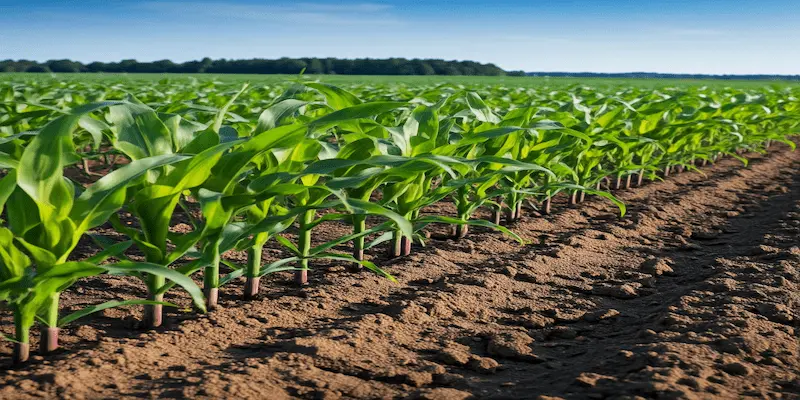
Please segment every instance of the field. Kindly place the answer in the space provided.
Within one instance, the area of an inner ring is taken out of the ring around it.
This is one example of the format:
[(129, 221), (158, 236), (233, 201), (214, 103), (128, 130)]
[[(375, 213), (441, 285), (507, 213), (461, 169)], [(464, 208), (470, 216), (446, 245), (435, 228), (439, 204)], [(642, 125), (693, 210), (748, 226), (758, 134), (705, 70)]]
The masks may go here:
[(0, 350), (0, 396), (4, 399), (55, 398), (542, 398), (800, 398), (800, 242), (800, 155), (793, 150), (800, 125), (800, 87), (783, 82), (662, 81), (455, 77), (47, 75), (0, 74), (0, 333), (9, 340)]

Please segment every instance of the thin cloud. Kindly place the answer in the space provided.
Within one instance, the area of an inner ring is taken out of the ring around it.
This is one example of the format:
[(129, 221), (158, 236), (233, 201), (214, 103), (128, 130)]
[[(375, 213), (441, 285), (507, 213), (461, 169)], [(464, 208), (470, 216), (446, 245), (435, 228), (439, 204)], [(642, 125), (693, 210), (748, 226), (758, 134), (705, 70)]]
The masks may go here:
[(511, 34), (509, 35), (505, 35), (494, 37), (498, 40), (508, 42), (519, 42), (542, 43), (560, 43), (564, 44), (569, 43), (576, 43), (585, 42), (585, 41), (574, 38), (547, 36), (526, 35), (518, 34)]
[(182, 1), (170, 2), (146, 2), (134, 5), (134, 7), (160, 13), (172, 13), (216, 19), (249, 20), (253, 21), (337, 25), (396, 25), (402, 22), (389, 13), (392, 7), (388, 5), (369, 3), (340, 4), (298, 3), (290, 5), (266, 5), (234, 4), (217, 2), (201, 3)]
[(670, 36), (691, 37), (713, 37), (722, 36), (726, 35), (726, 32), (720, 30), (708, 29), (672, 29), (667, 32)]

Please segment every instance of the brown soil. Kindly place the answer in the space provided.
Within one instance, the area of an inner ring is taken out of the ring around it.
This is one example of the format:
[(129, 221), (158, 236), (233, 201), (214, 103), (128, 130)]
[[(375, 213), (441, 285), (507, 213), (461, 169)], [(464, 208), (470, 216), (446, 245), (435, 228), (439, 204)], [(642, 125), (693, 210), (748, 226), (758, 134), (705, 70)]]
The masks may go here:
[[(166, 326), (156, 331), (138, 330), (139, 308), (110, 310), (63, 329), (60, 351), (46, 359), (36, 355), (27, 367), (13, 370), (7, 365), (12, 346), (4, 346), (0, 355), (0, 399), (56, 398), (359, 398), (414, 398), (437, 399), (492, 398), (800, 398), (800, 240), (800, 154), (781, 150), (765, 158), (756, 157), (747, 169), (728, 159), (702, 170), (706, 173), (687, 172), (619, 194), (629, 206), (629, 214), (621, 220), (609, 203), (592, 198), (575, 208), (565, 209), (565, 197), (554, 202), (554, 216), (536, 217), (530, 209), (513, 229), (534, 243), (523, 247), (499, 234), (475, 228), (461, 241), (431, 239), (429, 246), (392, 262), (380, 256), (376, 261), (396, 276), (399, 284), (368, 274), (351, 274), (340, 264), (317, 264), (308, 287), (294, 288), (290, 272), (264, 278), (258, 300), (241, 302), (241, 282), (222, 288), (219, 311), (204, 316), (183, 310), (166, 313)], [(130, 278), (106, 277), (87, 280), (63, 296), (65, 308), (74, 308), (107, 300), (144, 296), (143, 286)], [(321, 236), (345, 233), (344, 226), (330, 225)], [(177, 291), (166, 299), (189, 305)], [(281, 254), (272, 246), (263, 255), (268, 260)], [(2, 332), (10, 333), (10, 318), (2, 317)]]

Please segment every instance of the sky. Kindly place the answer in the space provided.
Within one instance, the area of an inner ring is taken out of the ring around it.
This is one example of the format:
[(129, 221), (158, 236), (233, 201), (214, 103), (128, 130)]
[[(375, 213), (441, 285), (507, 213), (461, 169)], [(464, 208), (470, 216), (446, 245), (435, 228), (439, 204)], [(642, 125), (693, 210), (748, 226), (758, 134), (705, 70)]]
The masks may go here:
[(178, 62), (208, 57), (233, 59), (294, 57), (385, 58), (392, 57), (453, 59), (491, 62), (507, 70), (585, 72), (657, 72), (727, 74), (800, 74), (800, 0), (338, 0), (236, 0), (232, 1), (210, 0), (125, 1), (117, 0), (0, 0), (0, 59), (48, 60), (66, 58), (85, 62), (130, 59), (145, 61), (168, 59)]

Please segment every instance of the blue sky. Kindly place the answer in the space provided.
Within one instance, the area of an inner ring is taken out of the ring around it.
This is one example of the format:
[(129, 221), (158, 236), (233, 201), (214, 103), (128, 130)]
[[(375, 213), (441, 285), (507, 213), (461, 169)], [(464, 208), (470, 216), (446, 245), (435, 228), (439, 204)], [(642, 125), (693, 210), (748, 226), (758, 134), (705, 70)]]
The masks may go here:
[(148, 61), (163, 59), (183, 61), (205, 57), (219, 58), (338, 57), (389, 57), (467, 59), (494, 63), (506, 69), (523, 69), (527, 71), (573, 71), (616, 72), (639, 71), (702, 73), (765, 73), (800, 74), (800, 0), (484, 0), (341, 0), (337, 1), (203, 0), (148, 1), (92, 0), (0, 0), (0, 58), (43, 60), (65, 58), (87, 61), (116, 61), (127, 58)]

